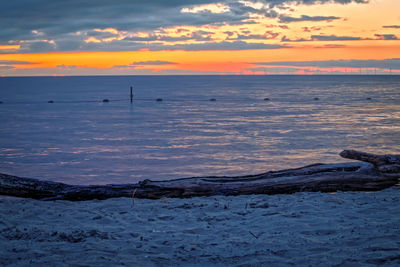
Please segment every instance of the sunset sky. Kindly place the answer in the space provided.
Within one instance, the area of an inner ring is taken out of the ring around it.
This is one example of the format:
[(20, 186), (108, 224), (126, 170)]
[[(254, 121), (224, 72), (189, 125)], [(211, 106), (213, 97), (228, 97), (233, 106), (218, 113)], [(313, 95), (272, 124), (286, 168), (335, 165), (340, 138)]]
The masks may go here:
[(400, 74), (400, 0), (394, 0), (201, 0), (15, 0), (0, 2), (0, 76), (63, 75), (156, 75), (179, 74), (333, 74), (338, 73), (371, 74)]

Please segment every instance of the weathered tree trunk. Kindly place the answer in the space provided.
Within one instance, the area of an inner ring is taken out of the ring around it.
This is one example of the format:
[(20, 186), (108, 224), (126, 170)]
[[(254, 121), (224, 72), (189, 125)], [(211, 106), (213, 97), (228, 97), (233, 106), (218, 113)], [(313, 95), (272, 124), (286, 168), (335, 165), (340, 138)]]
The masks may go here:
[(340, 153), (343, 158), (353, 159), (361, 161), (368, 162), (374, 165), (378, 170), (386, 175), (392, 175), (397, 176), (400, 172), (400, 155), (376, 155), (357, 151), (353, 150), (345, 150)]
[(197, 177), (163, 181), (153, 181), (147, 180), (134, 184), (88, 186), (70, 185), (27, 178), (22, 178), (5, 174), (0, 174), (0, 194), (45, 200), (57, 200), (61, 199), (75, 201), (121, 197), (130, 197), (156, 199), (164, 197), (178, 197), (183, 198), (187, 197), (221, 195), (270, 194), (277, 194), (310, 191), (330, 192), (341, 191), (376, 191), (396, 185), (400, 177), (400, 155), (375, 155), (356, 151), (346, 150), (340, 153), (341, 157), (360, 160), (366, 162), (355, 162), (335, 164), (316, 164), (294, 169), (268, 172), (256, 175), (232, 177)]

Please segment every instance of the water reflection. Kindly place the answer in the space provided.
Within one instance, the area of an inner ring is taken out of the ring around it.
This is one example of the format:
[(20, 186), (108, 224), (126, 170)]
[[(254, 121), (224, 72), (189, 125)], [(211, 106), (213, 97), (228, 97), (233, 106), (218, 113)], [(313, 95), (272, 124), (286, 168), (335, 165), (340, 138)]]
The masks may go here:
[[(286, 82), (274, 77), (230, 77), (176, 77), (180, 83), (165, 77), (134, 77), (143, 89), (137, 92), (144, 99), (163, 97), (164, 101), (160, 104), (153, 101), (111, 102), (106, 105), (97, 103), (57, 104), (44, 108), (39, 105), (1, 105), (0, 118), (4, 125), (0, 131), (0, 171), (16, 175), (34, 177), (80, 184), (96, 184), (135, 182), (144, 179), (169, 179), (188, 176), (209, 175), (241, 175), (294, 167), (319, 162), (342, 162), (337, 153), (346, 148), (360, 149), (377, 153), (400, 153), (400, 97), (393, 81), (370, 79), (370, 83), (347, 77), (322, 77), (310, 78), (294, 77)], [(117, 90), (110, 92), (109, 88), (102, 88), (101, 81), (105, 77), (101, 77), (92, 87), (82, 87), (69, 97), (89, 98), (95, 89), (102, 98), (121, 98), (123, 93)], [(64, 80), (70, 89), (83, 81), (76, 78)], [(187, 98), (209, 99), (212, 95), (218, 101), (181, 101)], [(115, 84), (125, 83), (128, 78), (114, 77)], [(373, 103), (364, 100), (367, 95), (373, 99)], [(225, 82), (229, 82), (232, 88), (226, 89)], [(267, 102), (263, 101), (266, 94), (271, 99)], [(45, 87), (46, 81), (43, 77), (41, 88)], [(312, 100), (316, 94), (320, 101)], [(172, 98), (179, 101), (167, 101)]]

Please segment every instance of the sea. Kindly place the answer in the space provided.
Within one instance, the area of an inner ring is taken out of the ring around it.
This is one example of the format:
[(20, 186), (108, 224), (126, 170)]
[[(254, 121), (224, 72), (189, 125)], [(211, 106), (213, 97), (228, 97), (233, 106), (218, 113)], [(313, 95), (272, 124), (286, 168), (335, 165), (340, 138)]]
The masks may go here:
[[(347, 162), (337, 154), (346, 148), (381, 154), (400, 154), (400, 75), (317, 75), (309, 76), (291, 75), (239, 76), (101, 76), (79, 77), (0, 77), (0, 173), (75, 184), (110, 184), (133, 183), (146, 179), (163, 180), (197, 176), (237, 176), (261, 173), (266, 171), (293, 168), (315, 163)], [(131, 85), (133, 89), (133, 102), (129, 101)]]

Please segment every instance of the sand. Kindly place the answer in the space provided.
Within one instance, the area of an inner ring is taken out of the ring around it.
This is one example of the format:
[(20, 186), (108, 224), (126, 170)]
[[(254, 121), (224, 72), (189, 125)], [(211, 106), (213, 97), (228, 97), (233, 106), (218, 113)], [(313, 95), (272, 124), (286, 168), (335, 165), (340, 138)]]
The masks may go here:
[(228, 197), (206, 197), (186, 199), (171, 199), (151, 200), (123, 198), (100, 201), (73, 202), (63, 201), (52, 201), (48, 202), (4, 197), (0, 198), (0, 265), (27, 266), (172, 266), (180, 265), (199, 266), (209, 265), (226, 266), (290, 266), (394, 266), (400, 264), (400, 186), (377, 192), (369, 193), (351, 192), (330, 194), (324, 193), (298, 193), (290, 195), (259, 195)]

